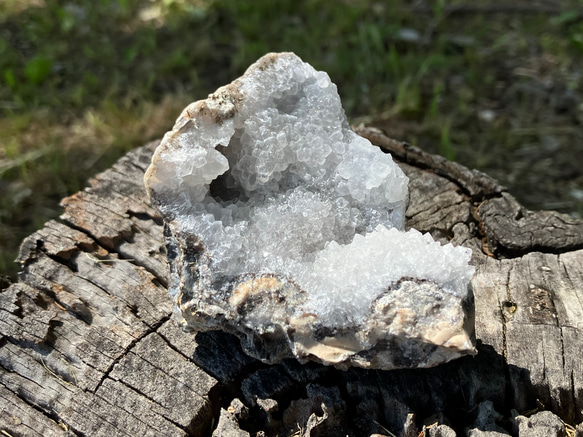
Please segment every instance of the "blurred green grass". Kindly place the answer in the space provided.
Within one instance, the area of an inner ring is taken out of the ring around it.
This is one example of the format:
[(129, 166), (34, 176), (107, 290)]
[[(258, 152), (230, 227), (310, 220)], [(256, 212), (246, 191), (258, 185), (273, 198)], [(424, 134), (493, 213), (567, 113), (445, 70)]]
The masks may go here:
[(583, 108), (580, 96), (583, 89), (583, 1), (488, 1), (249, 0), (1, 0), (0, 5), (0, 272), (14, 277), (18, 267), (12, 263), (21, 240), (45, 222), (60, 215), (59, 199), (82, 188), (89, 176), (104, 169), (129, 150), (164, 134), (185, 104), (201, 98), (241, 74), (250, 63), (269, 51), (293, 51), (317, 68), (327, 71), (338, 88), (352, 123), (366, 122), (379, 126), (393, 136), (484, 171), (501, 180), (528, 208), (557, 210), (583, 216)]

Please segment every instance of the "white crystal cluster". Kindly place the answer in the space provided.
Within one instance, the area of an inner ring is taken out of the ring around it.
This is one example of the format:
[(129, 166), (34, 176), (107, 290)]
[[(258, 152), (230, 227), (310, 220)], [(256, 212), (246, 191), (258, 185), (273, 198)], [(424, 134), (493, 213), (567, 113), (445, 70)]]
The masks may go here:
[[(374, 300), (403, 277), (432, 281), (447, 293), (463, 299), (474, 270), (468, 263), (471, 253), (469, 249), (440, 244), (414, 230), (403, 232), (409, 180), (389, 156), (354, 133), (348, 125), (336, 88), (326, 73), (318, 71), (292, 54), (267, 55), (251, 67), (243, 77), (217, 91), (206, 100), (192, 104), (185, 110), (156, 152), (146, 178), (146, 185), (154, 203), (161, 211), (178, 241), (186, 241), (186, 236), (195, 236), (204, 254), (197, 259), (196, 291), (216, 299), (217, 305), (239, 284), (252, 277), (273, 276), (289, 282), (308, 296), (290, 317), (314, 314), (322, 325), (341, 328), (361, 324), (369, 314)], [(176, 277), (170, 292), (175, 296), (183, 292), (184, 278)], [(262, 320), (267, 315), (256, 311)]]
[(467, 288), (474, 271), (473, 267), (467, 266), (471, 256), (471, 250), (450, 245), (442, 246), (429, 235), (413, 230), (402, 232), (394, 228), (388, 229), (381, 224), (371, 232), (364, 235), (356, 234), (350, 244), (341, 245), (332, 240), (317, 255), (309, 276), (299, 283), (306, 289), (311, 290), (308, 306), (311, 312), (319, 314), (327, 321), (342, 320), (353, 320), (360, 323), (369, 314), (371, 302), (401, 278), (413, 278), (432, 281), (440, 286), (443, 290), (461, 298), (467, 294)]

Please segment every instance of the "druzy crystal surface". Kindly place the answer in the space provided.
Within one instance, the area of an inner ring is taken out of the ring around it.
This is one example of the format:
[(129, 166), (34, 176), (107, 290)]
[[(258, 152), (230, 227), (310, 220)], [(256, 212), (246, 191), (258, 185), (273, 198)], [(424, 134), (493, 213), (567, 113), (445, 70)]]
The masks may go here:
[(469, 264), (470, 249), (441, 244), (415, 230), (404, 232), (408, 178), (387, 154), (350, 130), (337, 90), (326, 73), (317, 71), (292, 53), (268, 54), (251, 66), (243, 76), (206, 98), (187, 107), (156, 151), (144, 180), (151, 200), (164, 217), (171, 270), (170, 296), (175, 300), (177, 318), (187, 328), (197, 331), (221, 329), (239, 336), (245, 352), (270, 364), (290, 356), (345, 367), (352, 365), (375, 368), (429, 367), (475, 351), (471, 336), (471, 302), (468, 286), (474, 270)]

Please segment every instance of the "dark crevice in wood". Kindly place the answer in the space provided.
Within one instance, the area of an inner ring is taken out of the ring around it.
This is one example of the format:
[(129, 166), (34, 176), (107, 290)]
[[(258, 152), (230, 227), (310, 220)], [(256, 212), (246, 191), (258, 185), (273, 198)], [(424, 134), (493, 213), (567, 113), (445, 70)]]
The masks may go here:
[[(575, 410), (577, 410), (577, 404), (576, 389), (574, 371), (572, 368), (569, 373), (570, 385), (570, 390), (571, 394), (570, 399)], [(583, 417), (583, 411), (580, 410), (575, 412), (575, 420), (580, 421)]]
[[(4, 347), (9, 340), (10, 337), (2, 334), (0, 334), (0, 348)], [(0, 360), (0, 362), (0, 367), (2, 364)]]
[[(124, 159), (123, 161), (123, 165), (127, 165), (141, 172), (145, 173), (150, 163), (142, 165), (141, 164), (140, 162), (129, 159)], [(158, 143), (161, 141), (159, 140), (156, 142)], [(148, 147), (147, 145), (144, 147)]]
[[(218, 423), (221, 408), (227, 409), (233, 399), (237, 398), (241, 399), (241, 395), (240, 388), (236, 388), (234, 384), (221, 384), (220, 382), (206, 395), (200, 395), (208, 400), (211, 406), (212, 414), (214, 419), (213, 430)], [(172, 343), (163, 333), (156, 331), (158, 335), (162, 338), (168, 347), (191, 362), (199, 367), (199, 368), (218, 381), (218, 379), (209, 369), (201, 367), (190, 357)]]
[(497, 259), (517, 259), (521, 258), (526, 255), (537, 252), (538, 253), (553, 255), (559, 255), (566, 252), (577, 251), (583, 249), (583, 245), (566, 245), (561, 248), (552, 248), (545, 246), (534, 245), (525, 250), (517, 250), (509, 249), (503, 246), (498, 246), (494, 253)]
[(50, 254), (45, 252), (45, 255), (49, 258), (58, 263), (66, 267), (74, 273), (78, 273), (78, 270), (76, 265), (70, 260), (65, 259), (56, 255)]
[[(146, 264), (135, 258), (126, 257), (123, 253), (119, 248), (119, 243), (115, 245), (115, 250), (109, 252), (117, 254), (120, 260), (125, 260), (138, 267), (142, 268), (153, 276), (154, 285), (156, 282), (166, 288), (168, 287), (168, 282), (167, 278), (161, 276)], [(124, 239), (127, 243), (132, 244), (131, 238), (126, 238)]]
[(45, 255), (54, 261), (66, 267), (74, 273), (78, 273), (78, 270), (75, 264), (71, 261), (70, 257), (66, 258), (50, 252), (45, 249), (43, 240), (36, 239), (34, 248), (24, 245), (21, 248), (18, 259), (21, 260), (21, 267), (23, 271), (25, 269), (38, 258), (38, 254), (41, 253)]
[(12, 283), (11, 277), (10, 279), (9, 277), (2, 275), (0, 275), (0, 292), (1, 292), (9, 287)]
[[(527, 322), (529, 323), (516, 322), (512, 322), (519, 325), (541, 327), (545, 327), (549, 326), (549, 323), (541, 322), (537, 323)], [(577, 327), (575, 326), (566, 325), (562, 325), (563, 327), (568, 328), (577, 329)], [(554, 324), (551, 326), (555, 326)]]
[[(94, 241), (95, 243), (109, 251), (112, 248), (108, 247), (107, 247), (102, 244), (101, 243), (99, 238), (98, 238), (94, 235), (87, 229), (77, 225), (69, 220), (62, 218), (61, 218), (57, 221), (60, 223), (84, 234)], [(118, 238), (121, 239), (121, 236)]]
[(23, 317), (23, 310), (22, 303), (20, 298), (18, 298), (15, 303), (17, 306), (16, 310), (10, 311), (6, 310), (8, 309), (2, 308), (0, 306), (0, 311), (5, 311), (11, 314), (20, 319), (24, 318)]
[(130, 161), (132, 160), (128, 160), (124, 163), (128, 164), (136, 169), (141, 171), (145, 173), (150, 164), (149, 163), (146, 165), (139, 165), (139, 163), (135, 162)]
[[(77, 225), (72, 221), (66, 218), (66, 214), (61, 217), (61, 221), (68, 226), (78, 231), (83, 232), (103, 247), (109, 250), (114, 250), (115, 245), (124, 238), (124, 230), (119, 228), (115, 229), (116, 234), (112, 236), (106, 234), (101, 238), (93, 234), (87, 229), (81, 226)], [(99, 223), (103, 220), (105, 211), (112, 217), (106, 217), (111, 220), (117, 220), (123, 222), (126, 216), (110, 209), (102, 211), (98, 215), (95, 211), (103, 210), (103, 205), (93, 201), (93, 197), (89, 196), (85, 196), (83, 200), (86, 203), (85, 220), (92, 224)], [(69, 205), (65, 202), (64, 204), (66, 211), (69, 209)]]
[[(345, 383), (339, 385), (335, 380), (343, 378), (339, 375), (334, 375), (338, 370), (335, 369), (329, 374), (328, 383), (324, 382), (318, 382), (325, 387), (335, 387), (339, 389), (341, 394), (341, 398), (346, 402), (346, 416), (345, 418), (348, 429), (353, 430), (358, 430), (359, 428), (357, 421), (359, 417), (358, 405), (351, 398)], [(377, 385), (378, 391), (380, 394), (381, 389), (377, 379)], [(386, 405), (383, 405), (383, 411), (387, 411)], [(375, 369), (374, 373), (378, 375), (378, 373)], [(381, 416), (376, 419), (381, 420)], [(353, 431), (351, 434), (354, 435)]]
[[(28, 273), (25, 269), (19, 274), (22, 282), (26, 283), (32, 287), (38, 289), (38, 291), (46, 295), (54, 303), (61, 308), (66, 310), (71, 316), (87, 325), (91, 325), (92, 321), (92, 317), (89, 312), (79, 306), (75, 308), (58, 298), (56, 293), (48, 287), (37, 288), (28, 278)], [(50, 325), (46, 335), (50, 336), (51, 329), (54, 325)], [(78, 298), (81, 303), (88, 305), (80, 298)]]
[[(545, 348), (543, 348), (541, 352), (542, 362), (542, 380), (545, 381), (547, 380), (547, 364), (545, 354)], [(544, 388), (545, 392), (546, 395), (547, 393), (547, 398), (551, 399), (549, 387), (545, 386)], [(547, 408), (546, 405), (545, 408)]]
[[(476, 230), (477, 234), (476, 236), (482, 243), (482, 247), (485, 243), (487, 246), (487, 236), (484, 222), (483, 221), (480, 216), (479, 211), (484, 202), (472, 202), (471, 215), (472, 220), (476, 223)], [(483, 249), (481, 250), (487, 254), (485, 250)]]
[(433, 236), (438, 235), (445, 237), (449, 240), (453, 239), (454, 235), (453, 230), (454, 223), (450, 228), (432, 227), (427, 231)]
[[(177, 382), (183, 385), (189, 389), (194, 393), (204, 399), (210, 401), (211, 393), (199, 393), (194, 386), (193, 388), (187, 384), (179, 379), (178, 379), (171, 375), (167, 375), (172, 379)], [(150, 361), (146, 356), (138, 355), (140, 359), (144, 361), (154, 368), (163, 373), (165, 369), (161, 368), (155, 361)], [(128, 349), (127, 353), (131, 352), (131, 349)]]
[(140, 212), (128, 211), (130, 218), (136, 218), (143, 221), (151, 221), (155, 223), (155, 224), (159, 226), (163, 226), (164, 224), (163, 219), (159, 216), (153, 216), (145, 212)]
[[(559, 334), (561, 349), (561, 354), (562, 370), (566, 369), (565, 348), (565, 344), (563, 332), (559, 324), (558, 317), (556, 319), (557, 322), (556, 325), (559, 329), (558, 329), (560, 336)], [(554, 306), (554, 302), (553, 300), (553, 304)]]
[(567, 279), (570, 283), (573, 283), (568, 270), (564, 262), (563, 262), (561, 254), (559, 254), (558, 259), (558, 263), (562, 266), (562, 270), (565, 275)]
[[(507, 329), (508, 316), (507, 311), (511, 308), (517, 309), (512, 302), (512, 298), (510, 288), (510, 280), (512, 271), (514, 267), (513, 264), (509, 269), (507, 274), (505, 286), (506, 290), (506, 300), (500, 303), (500, 309), (502, 316), (502, 335), (504, 358), (508, 360)], [(511, 304), (511, 306), (507, 307), (508, 304)]]
[[(63, 322), (54, 319), (49, 322), (49, 326), (47, 330), (46, 334), (43, 340), (43, 343), (55, 350), (58, 350), (55, 348), (56, 340), (55, 329), (63, 325)], [(70, 314), (74, 316), (75, 318), (75, 314)]]
[[(121, 252), (119, 250), (119, 244), (122, 240), (131, 244), (131, 240), (121, 235), (120, 235), (113, 246), (106, 248), (110, 254), (114, 254), (118, 256), (118, 260), (111, 260), (113, 262), (122, 260), (131, 263), (131, 264), (142, 268), (152, 275), (155, 279), (160, 284), (166, 289), (168, 285), (168, 282), (166, 278), (161, 277), (154, 271), (143, 263), (136, 259), (127, 257)], [(67, 226), (86, 235), (100, 245), (99, 239), (88, 230), (77, 225), (65, 219), (60, 221)]]
[[(219, 404), (221, 408), (227, 408), (235, 398), (242, 400), (243, 403), (246, 403), (241, 386), (241, 382), (259, 370), (267, 368), (268, 366), (258, 361), (248, 366), (232, 381), (228, 383), (219, 383)], [(207, 373), (217, 379), (217, 377), (213, 375), (211, 369), (200, 367)], [(250, 408), (250, 405), (245, 405)], [(249, 431), (251, 430), (245, 429)]]
[[(162, 332), (156, 331), (157, 333), (164, 341), (168, 346), (170, 348), (185, 358), (199, 367), (204, 371), (215, 379), (219, 380), (216, 374), (213, 374), (212, 369), (208, 368), (202, 366), (193, 359), (193, 357), (186, 354), (174, 345)], [(192, 335), (191, 333), (186, 335)]]
[(154, 325), (145, 331), (138, 337), (131, 342), (123, 352), (119, 354), (119, 356), (114, 359), (106, 370), (103, 374), (100, 380), (93, 391), (94, 395), (99, 389), (103, 383), (109, 376), (115, 367), (124, 357), (127, 354), (142, 340), (149, 335), (155, 332), (166, 322), (171, 319), (171, 314), (170, 314), (160, 319), (155, 325)]
[[(138, 309), (135, 303), (129, 302), (121, 296), (112, 294), (108, 290), (98, 283), (87, 277), (80, 277), (83, 281), (91, 285), (101, 292), (102, 292), (107, 296), (119, 300), (128, 310), (131, 313), (138, 319), (148, 326), (148, 325), (145, 321), (141, 320), (138, 314)], [(79, 307), (80, 309), (75, 314), (89, 325), (91, 325), (93, 317), (90, 310), (92, 306), (90, 302), (87, 302), (79, 296), (76, 297), (84, 305)], [(119, 321), (125, 325), (129, 324), (118, 317), (116, 317)], [(118, 260), (110, 260), (113, 261), (120, 261)]]
[(29, 239), (25, 239), (21, 245), (19, 252), (19, 255), (15, 261), (19, 263), (20, 267), (20, 270), (18, 274), (18, 279), (21, 280), (22, 271), (32, 264), (37, 262), (38, 257), (38, 253), (44, 245), (43, 241), (36, 239), (34, 245), (28, 244), (32, 238), (32, 237), (27, 238)]
[[(557, 317), (557, 325), (559, 329), (561, 349), (562, 368), (563, 372), (565, 371), (567, 367), (566, 368), (565, 347), (565, 343), (564, 339), (563, 330), (559, 325)], [(570, 380), (571, 384), (573, 383), (572, 372), (571, 370)], [(574, 392), (574, 387), (572, 384), (571, 389), (571, 391)], [(577, 403), (573, 403), (573, 410), (576, 404)]]
[(386, 402), (384, 398), (381, 394), (381, 372), (377, 371), (375, 371), (375, 378), (376, 386), (378, 390), (378, 394), (376, 403), (379, 405), (382, 412), (386, 412), (390, 411), (390, 407)]
[[(243, 377), (237, 379), (239, 383), (256, 372), (262, 369), (277, 368), (290, 378), (294, 383), (288, 385), (285, 390), (270, 397), (278, 403), (278, 411), (270, 414), (269, 420), (265, 411), (258, 405), (249, 405), (246, 401), (239, 385), (236, 397), (243, 400), (244, 404), (249, 408), (249, 417), (245, 420), (240, 420), (239, 423), (241, 429), (248, 432), (253, 435), (265, 429), (266, 423), (272, 420), (276, 422), (282, 421), (284, 413), (289, 409), (294, 402), (304, 400), (309, 400), (307, 386), (311, 384), (320, 386), (326, 388), (335, 388), (339, 389), (342, 395), (342, 399), (346, 404), (347, 409), (353, 412), (346, 417), (348, 427), (342, 435), (355, 435), (350, 429), (354, 429), (354, 425), (353, 421), (356, 417), (356, 404), (350, 401), (350, 397), (344, 383), (340, 382), (344, 380), (343, 372), (331, 367), (326, 368), (326, 372), (314, 378), (308, 378), (303, 381), (296, 381), (283, 365), (269, 366), (258, 362), (257, 369), (249, 372)], [(316, 414), (322, 417), (323, 413), (319, 404), (318, 404)], [(230, 400), (224, 404), (229, 404)]]
[(159, 278), (154, 276), (151, 281), (154, 286), (167, 289), (168, 287), (168, 282), (167, 280), (163, 280)]

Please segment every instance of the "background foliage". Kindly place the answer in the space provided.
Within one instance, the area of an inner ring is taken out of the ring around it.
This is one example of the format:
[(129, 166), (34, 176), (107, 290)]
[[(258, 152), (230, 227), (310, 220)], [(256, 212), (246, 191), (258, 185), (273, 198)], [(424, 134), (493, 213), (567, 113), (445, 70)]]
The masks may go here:
[(389, 134), (484, 171), (501, 180), (528, 208), (555, 209), (574, 215), (583, 215), (583, 107), (582, 103), (583, 1), (535, 1), (275, 0), (1, 0), (0, 5), (0, 272), (14, 276), (18, 267), (12, 264), (20, 241), (48, 219), (59, 217), (59, 199), (84, 187), (88, 177), (105, 168), (130, 149), (164, 134), (185, 104), (201, 98), (241, 74), (249, 64), (268, 51), (293, 51), (317, 68), (328, 72), (338, 88), (352, 123), (366, 122), (384, 128)]

